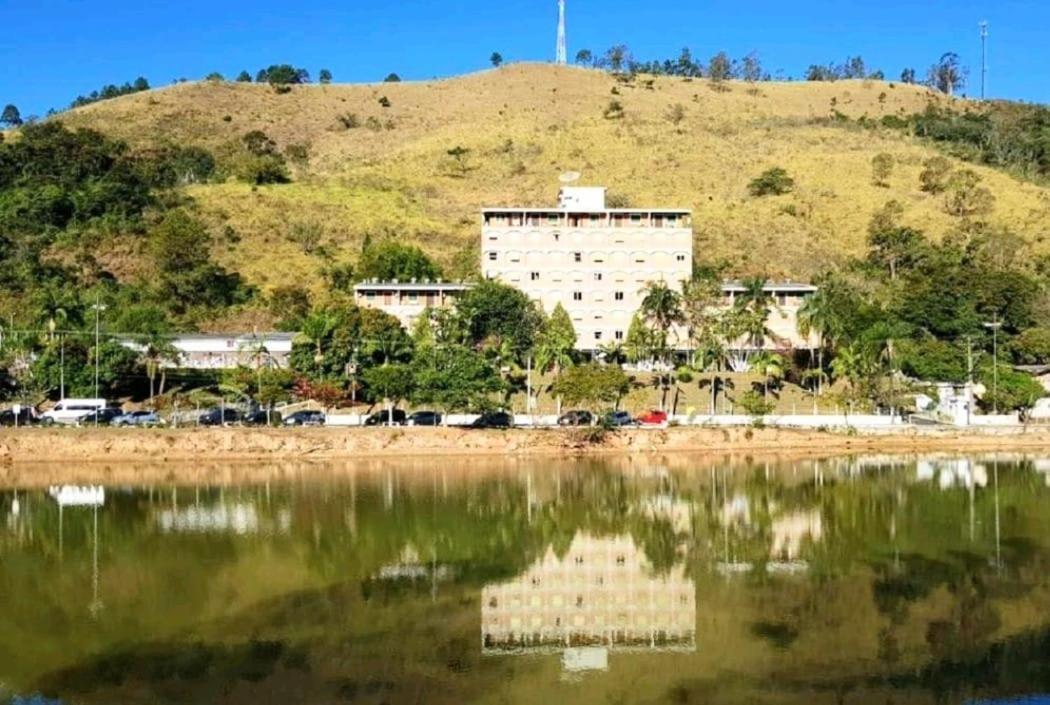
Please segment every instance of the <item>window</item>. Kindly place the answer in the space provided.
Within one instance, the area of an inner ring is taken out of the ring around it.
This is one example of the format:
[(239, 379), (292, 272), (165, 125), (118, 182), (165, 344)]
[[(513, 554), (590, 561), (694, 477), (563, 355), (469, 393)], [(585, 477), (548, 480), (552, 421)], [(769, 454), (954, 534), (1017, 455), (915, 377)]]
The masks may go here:
[(786, 306), (787, 302), (787, 295), (782, 293), (777, 295), (778, 306), (782, 307)]
[(597, 281), (602, 281), (603, 277), (602, 273), (595, 273), (593, 278)]
[(582, 292), (573, 292), (573, 300), (576, 301), (581, 301), (583, 300), (583, 296)]
[(417, 304), (419, 296), (418, 293), (413, 291), (407, 294), (407, 299), (410, 304)]
[(578, 252), (574, 252), (574, 261), (578, 263), (583, 261), (582, 260), (582, 253)]
[(556, 214), (547, 214), (547, 222), (550, 224), (557, 224), (559, 220), (559, 216)]
[(614, 338), (619, 341), (624, 339), (624, 335), (623, 331), (615, 331)]
[(687, 257), (683, 254), (678, 254), (675, 259), (679, 262), (685, 262)]
[(538, 281), (540, 278), (540, 273), (538, 272), (531, 272), (530, 277), (531, 281)]
[(602, 337), (602, 332), (600, 331), (595, 331), (594, 336), (595, 340), (601, 341)]
[(488, 255), (488, 259), (491, 261), (496, 261), (497, 259), (497, 253), (495, 252), (489, 252)]
[(617, 301), (623, 301), (624, 299), (624, 292), (620, 291), (614, 293), (614, 300)]
[(635, 259), (635, 262), (639, 264), (643, 264), (646, 262), (645, 261), (644, 257), (640, 257)]

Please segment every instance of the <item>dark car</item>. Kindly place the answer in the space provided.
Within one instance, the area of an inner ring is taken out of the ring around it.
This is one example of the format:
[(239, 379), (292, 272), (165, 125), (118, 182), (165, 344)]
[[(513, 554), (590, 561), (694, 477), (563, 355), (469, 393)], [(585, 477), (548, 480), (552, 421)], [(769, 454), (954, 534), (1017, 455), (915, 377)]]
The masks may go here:
[(490, 429), (505, 429), (512, 428), (514, 424), (513, 416), (505, 412), (487, 412), (483, 414), (471, 424), (471, 428)]
[(200, 416), (198, 420), (199, 425), (204, 426), (220, 426), (237, 423), (241, 420), (241, 415), (236, 409), (230, 408), (214, 408), (207, 411)]
[(283, 424), (286, 426), (321, 426), (325, 425), (325, 416), (323, 412), (317, 411), (304, 410), (293, 413), (284, 419)]
[(593, 416), (590, 412), (582, 410), (576, 410), (567, 412), (557, 419), (558, 426), (588, 426), (593, 424)]
[(81, 426), (102, 425), (110, 425), (114, 420), (123, 415), (123, 411), (120, 408), (108, 407), (96, 411), (90, 412), (78, 419), (77, 424)]
[[(381, 426), (390, 425), (390, 413), (387, 409), (373, 414), (366, 419), (364, 426)], [(405, 425), (407, 420), (407, 413), (403, 410), (393, 409), (393, 425)]]
[(406, 425), (411, 426), (442, 426), (443, 418), (441, 413), (432, 411), (419, 411), (412, 414), (407, 418)]
[(40, 421), (34, 409), (30, 407), (22, 407), (17, 413), (12, 409), (7, 409), (0, 413), (0, 426), (7, 427), (35, 425)]
[(603, 424), (614, 428), (638, 425), (635, 420), (627, 411), (611, 411), (604, 417)]
[(279, 426), (282, 422), (282, 415), (278, 412), (273, 410), (259, 409), (243, 417), (243, 424), (250, 426)]

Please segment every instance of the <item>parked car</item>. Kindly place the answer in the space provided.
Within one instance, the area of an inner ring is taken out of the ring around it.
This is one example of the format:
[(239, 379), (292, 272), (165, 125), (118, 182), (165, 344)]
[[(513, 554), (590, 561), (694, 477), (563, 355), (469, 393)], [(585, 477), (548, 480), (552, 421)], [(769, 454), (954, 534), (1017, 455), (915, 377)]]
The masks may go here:
[(41, 417), (41, 422), (45, 425), (63, 424), (70, 425), (76, 424), (85, 415), (108, 407), (108, 402), (103, 399), (62, 399), (52, 409), (44, 413)]
[(133, 426), (140, 427), (155, 426), (161, 424), (161, 420), (155, 411), (134, 411), (119, 415), (112, 420), (112, 425), (119, 427), (129, 427)]
[(110, 425), (113, 421), (124, 413), (121, 408), (113, 407), (107, 407), (86, 414), (77, 420), (77, 425), (81, 426), (104, 425)]
[(319, 411), (298, 411), (285, 418), (283, 422), (284, 426), (321, 426), (325, 425), (325, 416), (323, 412)]
[(411, 426), (438, 426), (442, 425), (443, 417), (441, 413), (433, 411), (419, 411), (412, 414), (407, 418), (406, 425)]
[(247, 415), (243, 419), (243, 424), (251, 426), (278, 426), (282, 424), (282, 415), (278, 412), (273, 410), (259, 409)]
[(583, 410), (576, 410), (572, 411), (568, 411), (558, 418), (557, 422), (559, 426), (587, 426), (592, 425), (594, 418), (590, 412)]
[(669, 417), (666, 412), (658, 410), (652, 410), (638, 417), (638, 423), (645, 426), (655, 426), (667, 424)]
[(220, 426), (237, 423), (241, 420), (241, 415), (235, 408), (224, 408), (216, 407), (208, 410), (198, 418), (198, 424), (202, 426)]
[(605, 424), (610, 427), (624, 427), (636, 425), (637, 423), (633, 417), (626, 411), (610, 411), (605, 416), (603, 420)]
[(483, 414), (471, 424), (471, 428), (488, 429), (505, 429), (512, 428), (514, 424), (513, 416), (505, 412), (487, 412)]
[(25, 426), (34, 425), (40, 422), (40, 419), (36, 413), (35, 408), (25, 406), (20, 408), (17, 412), (13, 409), (7, 409), (0, 413), (0, 426), (4, 427)]
[[(369, 415), (364, 424), (366, 426), (381, 426), (390, 425), (390, 419), (391, 415), (389, 410), (385, 410)], [(393, 425), (405, 425), (407, 421), (407, 415), (405, 411), (400, 409), (393, 409)]]

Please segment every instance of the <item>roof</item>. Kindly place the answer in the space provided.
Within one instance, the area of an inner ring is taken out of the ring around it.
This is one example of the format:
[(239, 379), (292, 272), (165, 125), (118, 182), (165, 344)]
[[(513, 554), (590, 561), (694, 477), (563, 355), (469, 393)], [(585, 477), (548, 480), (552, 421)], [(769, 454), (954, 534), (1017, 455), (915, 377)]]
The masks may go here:
[(487, 207), (482, 209), (482, 214), (493, 213), (511, 213), (544, 214), (554, 213), (559, 214), (643, 214), (647, 213), (660, 214), (691, 215), (693, 210), (686, 208), (606, 208), (598, 209), (576, 208), (561, 208), (556, 206), (547, 208), (501, 207)]
[(172, 335), (176, 341), (181, 340), (193, 339), (202, 340), (258, 340), (281, 341), (291, 341), (296, 337), (297, 333), (285, 332), (251, 333), (240, 332), (227, 334), (215, 333), (180, 333)]
[(464, 291), (474, 286), (468, 283), (438, 282), (406, 282), (388, 281), (380, 282), (364, 282), (354, 286), (354, 292), (380, 289), (384, 290), (391, 289), (406, 291)]
[[(810, 284), (787, 281), (789, 282), (767, 282), (762, 289), (766, 292), (774, 293), (815, 293), (819, 288)], [(722, 283), (722, 288), (724, 292), (744, 292), (748, 290), (747, 286), (738, 281), (730, 281)]]

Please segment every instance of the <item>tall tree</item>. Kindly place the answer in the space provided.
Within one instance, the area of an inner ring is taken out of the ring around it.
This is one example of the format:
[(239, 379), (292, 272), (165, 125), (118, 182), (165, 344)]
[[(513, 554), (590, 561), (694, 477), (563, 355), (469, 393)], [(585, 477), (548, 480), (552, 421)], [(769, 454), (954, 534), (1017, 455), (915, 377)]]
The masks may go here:
[(497, 68), (501, 66), (503, 62), (503, 56), (498, 52), (493, 52), (490, 57), (490, 62), (492, 66)]
[(321, 69), (318, 76), (319, 82), (322, 84), (329, 84), (332, 82), (333, 78), (332, 72), (328, 69)]
[(933, 88), (950, 96), (965, 87), (967, 74), (967, 69), (961, 65), (958, 55), (951, 52), (942, 55), (939, 61), (931, 67), (928, 73), (928, 84)]
[(7, 104), (0, 115), (0, 123), (1, 123), (10, 127), (16, 127), (22, 125), (23, 121), (20, 112), (16, 106), (12, 104)]
[(707, 72), (709, 78), (713, 81), (718, 82), (733, 79), (736, 75), (736, 71), (735, 62), (732, 61), (726, 52), (722, 51), (713, 56), (708, 63)]

